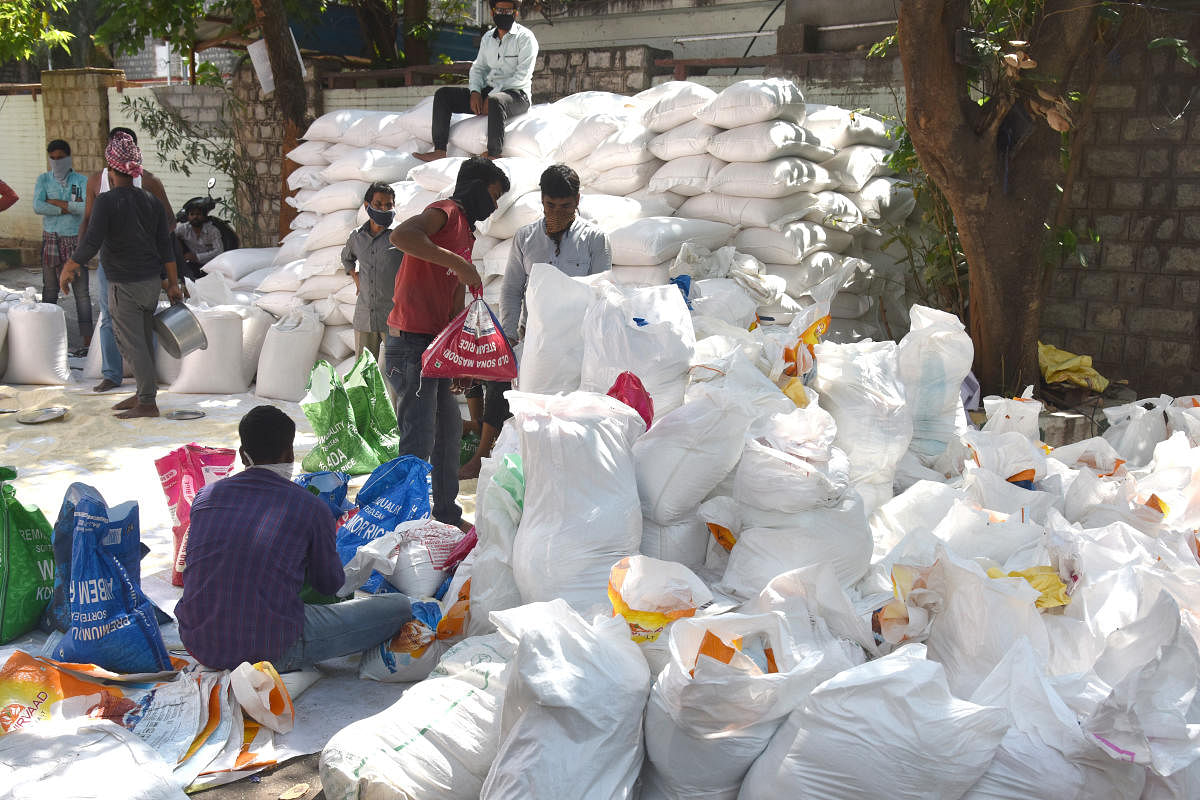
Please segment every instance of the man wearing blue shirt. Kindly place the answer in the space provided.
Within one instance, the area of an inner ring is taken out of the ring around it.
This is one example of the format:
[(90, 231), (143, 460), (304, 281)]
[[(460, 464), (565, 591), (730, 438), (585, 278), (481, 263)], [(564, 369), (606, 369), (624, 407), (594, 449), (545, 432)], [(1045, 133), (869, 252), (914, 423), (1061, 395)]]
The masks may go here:
[[(85, 207), (87, 177), (72, 170), (70, 143), (56, 138), (47, 147), (50, 170), (40, 175), (35, 183), (34, 211), (43, 217), (43, 236), (42, 259), (43, 283), (42, 302), (56, 305), (59, 295), (59, 279), (64, 265), (78, 245), (78, 235)], [(72, 283), (82, 348), (74, 354), (85, 354), (93, 334), (93, 325), (88, 270), (81, 270)]]
[(532, 77), (538, 49), (536, 38), (530, 30), (515, 21), (519, 12), (515, 0), (490, 0), (495, 27), (484, 34), (481, 40), (479, 52), (470, 69), (468, 87), (442, 87), (434, 95), (432, 134), (434, 151), (415, 156), (424, 161), (432, 161), (446, 157), (452, 113), (470, 113), (488, 116), (488, 136), (487, 151), (481, 155), (494, 159), (502, 156), (506, 120), (528, 111), (532, 87)]

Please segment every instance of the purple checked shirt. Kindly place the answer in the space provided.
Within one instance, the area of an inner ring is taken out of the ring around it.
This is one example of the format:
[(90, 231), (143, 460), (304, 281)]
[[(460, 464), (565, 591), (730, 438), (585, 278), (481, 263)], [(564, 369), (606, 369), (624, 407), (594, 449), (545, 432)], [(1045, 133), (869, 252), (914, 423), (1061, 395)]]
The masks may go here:
[(304, 605), (299, 596), (306, 577), (317, 591), (333, 595), (344, 583), (344, 573), (335, 548), (335, 522), (326, 504), (302, 488), (265, 469), (251, 469), (204, 487), (192, 503), (183, 596), (175, 608), (181, 639), (191, 654), (208, 668), (233, 669), (242, 662), (277, 661), (299, 637), (304, 627)]

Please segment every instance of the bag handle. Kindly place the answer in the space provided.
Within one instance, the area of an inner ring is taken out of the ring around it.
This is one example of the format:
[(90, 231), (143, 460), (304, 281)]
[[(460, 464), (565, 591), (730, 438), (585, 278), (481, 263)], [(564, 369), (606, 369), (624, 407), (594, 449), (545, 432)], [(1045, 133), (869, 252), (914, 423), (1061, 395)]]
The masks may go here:
[(483, 298), (482, 286), (477, 286), (475, 287), (469, 287), (470, 293), (474, 299), (479, 300)]

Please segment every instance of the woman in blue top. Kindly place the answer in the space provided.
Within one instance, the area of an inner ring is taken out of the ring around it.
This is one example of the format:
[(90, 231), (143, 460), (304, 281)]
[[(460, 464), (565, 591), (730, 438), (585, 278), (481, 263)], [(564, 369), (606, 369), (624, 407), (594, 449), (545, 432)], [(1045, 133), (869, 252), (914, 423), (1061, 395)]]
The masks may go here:
[[(34, 211), (43, 217), (43, 245), (42, 252), (43, 286), (42, 303), (57, 304), (59, 294), (59, 281), (63, 266), (78, 246), (78, 234), (85, 207), (87, 177), (73, 171), (70, 147), (66, 141), (57, 138), (47, 145), (50, 170), (40, 175), (35, 186)], [(82, 347), (72, 355), (85, 355), (93, 333), (92, 307), (89, 289), (89, 270), (81, 270), (72, 282)]]

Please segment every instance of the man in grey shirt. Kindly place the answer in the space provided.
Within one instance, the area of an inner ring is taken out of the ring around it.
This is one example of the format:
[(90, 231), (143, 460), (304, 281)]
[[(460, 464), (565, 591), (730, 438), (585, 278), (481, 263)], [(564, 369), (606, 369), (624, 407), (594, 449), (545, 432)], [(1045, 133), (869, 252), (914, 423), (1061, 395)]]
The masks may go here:
[(570, 277), (582, 277), (611, 269), (611, 246), (608, 235), (594, 224), (577, 216), (580, 180), (575, 171), (562, 163), (549, 166), (542, 174), (540, 180), (544, 219), (520, 228), (513, 238), (511, 251), (503, 280), (501, 298), (501, 324), (507, 337), (514, 342), (523, 337), (525, 315), (524, 299), (529, 275), (535, 263), (549, 263)]
[[(547, 168), (539, 178), (544, 218), (519, 229), (514, 237), (501, 291), (501, 325), (507, 338), (514, 343), (523, 337), (525, 313), (524, 301), (529, 274), (536, 263), (550, 263), (568, 276), (581, 277), (612, 269), (611, 246), (608, 235), (597, 226), (577, 216), (580, 194), (580, 178), (574, 170), (562, 163)], [(475, 455), (460, 471), (460, 479), (477, 477), (481, 459), (487, 457), (504, 421), (510, 415), (502, 393), (512, 386), (508, 383), (486, 382), (480, 442)]]
[(364, 204), (369, 220), (351, 234), (341, 254), (341, 259), (346, 272), (353, 277), (358, 294), (353, 321), (356, 357), (365, 349), (369, 349), (378, 362), (380, 345), (388, 330), (387, 318), (392, 309), (396, 275), (405, 254), (390, 243), (388, 233), (394, 217), (394, 191), (387, 183), (375, 182), (366, 190)]

